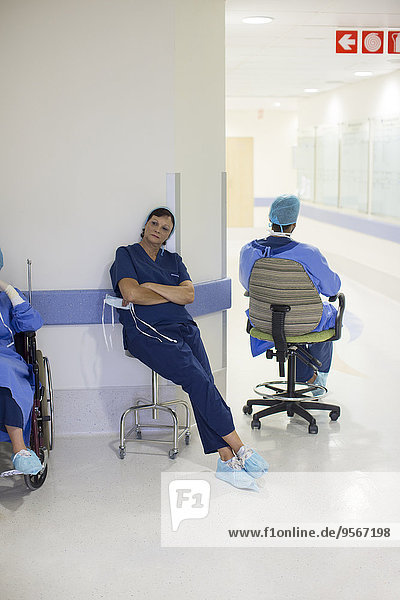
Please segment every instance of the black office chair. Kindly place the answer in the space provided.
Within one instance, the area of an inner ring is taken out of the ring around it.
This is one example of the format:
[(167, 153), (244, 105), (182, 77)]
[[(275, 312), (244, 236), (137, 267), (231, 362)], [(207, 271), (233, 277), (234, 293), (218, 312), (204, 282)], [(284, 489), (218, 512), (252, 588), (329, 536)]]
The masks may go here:
[(249, 286), (249, 318), (247, 330), (254, 338), (273, 342), (275, 349), (266, 350), (266, 359), (271, 359), (275, 356), (279, 366), (279, 377), (285, 377), (285, 362), (287, 361), (287, 379), (258, 384), (254, 389), (262, 398), (248, 400), (243, 409), (244, 414), (252, 414), (254, 405), (269, 407), (254, 414), (251, 424), (252, 429), (261, 429), (260, 418), (285, 411), (290, 418), (297, 414), (309, 423), (308, 431), (312, 434), (319, 433), (315, 418), (307, 410), (329, 410), (331, 420), (336, 421), (340, 415), (340, 407), (313, 400), (312, 391), (319, 389), (321, 399), (328, 392), (325, 387), (304, 382), (296, 382), (296, 359), (312, 367), (316, 371), (322, 364), (305, 349), (306, 344), (340, 339), (345, 301), (344, 293), (331, 297), (329, 301), (338, 300), (339, 307), (334, 328), (318, 332), (313, 332), (321, 318), (323, 307), (321, 299), (314, 285), (301, 264), (293, 260), (265, 257), (256, 261), (252, 270)]

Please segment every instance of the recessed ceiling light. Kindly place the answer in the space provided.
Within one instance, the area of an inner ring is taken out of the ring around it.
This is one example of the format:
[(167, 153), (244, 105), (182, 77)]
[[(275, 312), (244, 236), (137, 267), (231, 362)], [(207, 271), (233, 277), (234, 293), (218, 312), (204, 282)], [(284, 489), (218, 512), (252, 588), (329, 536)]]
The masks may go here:
[(281, 103), (279, 102), (274, 102), (274, 106), (276, 107), (280, 107), (281, 105)]
[(368, 71), (358, 71), (354, 73), (355, 76), (360, 77), (367, 77), (372, 75), (372, 72)]
[(246, 17), (242, 19), (242, 22), (249, 24), (261, 24), (270, 23), (274, 19), (270, 17), (260, 16), (252, 16), (250, 17)]
[(304, 92), (309, 93), (315, 93), (319, 92), (319, 89), (315, 88), (308, 88), (304, 89)]

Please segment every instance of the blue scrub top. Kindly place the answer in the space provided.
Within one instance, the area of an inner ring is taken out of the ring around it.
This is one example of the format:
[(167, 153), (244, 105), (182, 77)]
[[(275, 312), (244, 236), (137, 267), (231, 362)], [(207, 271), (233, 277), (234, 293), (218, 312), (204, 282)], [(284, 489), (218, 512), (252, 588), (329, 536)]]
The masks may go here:
[[(29, 443), (30, 423), (30, 417), (33, 401), (34, 380), (32, 366), (26, 364), (22, 357), (16, 352), (14, 341), (15, 333), (24, 331), (37, 330), (44, 324), (38, 312), (26, 301), (14, 307), (5, 293), (1, 291), (0, 296), (0, 387), (8, 388), (11, 392), (12, 397), (21, 409), (23, 416), (23, 426), (25, 443)], [(0, 441), (10, 441), (7, 432), (0, 431)], [(21, 291), (17, 290), (22, 297)]]
[[(160, 249), (154, 262), (139, 243), (135, 244), (118, 248), (116, 252), (116, 258), (110, 270), (110, 274), (114, 291), (118, 297), (122, 297), (118, 284), (122, 278), (133, 278), (140, 284), (148, 282), (171, 286), (179, 284), (191, 278), (180, 256), (176, 253), (172, 253), (166, 250)], [(137, 316), (144, 321), (152, 325), (176, 323), (186, 323), (193, 320), (184, 306), (171, 302), (154, 305), (135, 305), (135, 311)], [(129, 332), (129, 338), (138, 333), (130, 312), (125, 310), (118, 310), (120, 321)]]

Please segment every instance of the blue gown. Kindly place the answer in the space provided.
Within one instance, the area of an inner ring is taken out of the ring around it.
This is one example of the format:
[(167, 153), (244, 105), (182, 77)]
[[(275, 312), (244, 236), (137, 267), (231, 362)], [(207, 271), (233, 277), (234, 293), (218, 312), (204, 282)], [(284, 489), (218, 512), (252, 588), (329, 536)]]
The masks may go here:
[[(29, 444), (30, 430), (30, 417), (33, 403), (34, 385), (33, 370), (16, 351), (13, 338), (16, 333), (25, 331), (38, 330), (43, 324), (40, 314), (26, 301), (14, 307), (5, 293), (0, 291), (0, 387), (9, 389), (13, 399), (20, 409), (23, 417), (23, 428), (25, 444)], [(0, 442), (10, 441), (8, 434), (0, 428)]]
[[(184, 306), (169, 302), (157, 305), (134, 305), (136, 319), (128, 310), (118, 310), (120, 322), (123, 326), (124, 347), (135, 357), (165, 378), (181, 386), (189, 395), (204, 450), (207, 455), (229, 445), (222, 439), (235, 429), (230, 409), (225, 402), (215, 385), (207, 355), (197, 326)], [(128, 246), (118, 248), (115, 261), (110, 270), (111, 279), (115, 293), (121, 298), (118, 282), (125, 277), (135, 279), (139, 284), (150, 282), (166, 285), (177, 285), (191, 279), (180, 255), (160, 249), (155, 261), (150, 258), (139, 243)]]

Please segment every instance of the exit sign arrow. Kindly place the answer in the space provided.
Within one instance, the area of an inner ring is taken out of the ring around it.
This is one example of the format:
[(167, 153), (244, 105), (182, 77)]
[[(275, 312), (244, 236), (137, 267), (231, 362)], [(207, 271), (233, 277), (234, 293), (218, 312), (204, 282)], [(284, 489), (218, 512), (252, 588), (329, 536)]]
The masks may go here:
[(354, 38), (352, 38), (351, 34), (346, 34), (340, 39), (339, 40), (339, 44), (341, 45), (343, 49), (347, 51), (351, 50), (351, 46), (355, 45), (356, 42)]
[(336, 32), (336, 53), (357, 53), (357, 44), (358, 34), (357, 30), (346, 31), (340, 30)]

